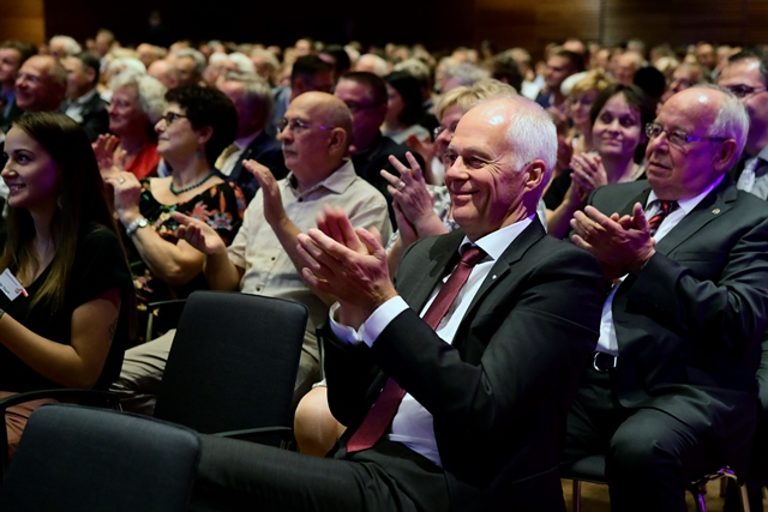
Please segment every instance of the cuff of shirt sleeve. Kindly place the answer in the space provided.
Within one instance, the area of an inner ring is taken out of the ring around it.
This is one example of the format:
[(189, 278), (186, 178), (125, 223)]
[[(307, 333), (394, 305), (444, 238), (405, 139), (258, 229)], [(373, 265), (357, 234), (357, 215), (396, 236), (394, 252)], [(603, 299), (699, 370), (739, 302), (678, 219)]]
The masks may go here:
[(350, 326), (342, 324), (336, 321), (336, 314), (340, 306), (338, 302), (336, 302), (329, 308), (329, 316), (330, 328), (334, 334), (341, 342), (352, 345), (358, 345), (363, 341), (359, 330), (356, 330)]
[(363, 342), (372, 347), (375, 341), (381, 333), (389, 324), (396, 317), (403, 311), (409, 308), (408, 304), (399, 296), (395, 296), (384, 303), (377, 308), (362, 325), (360, 330)]

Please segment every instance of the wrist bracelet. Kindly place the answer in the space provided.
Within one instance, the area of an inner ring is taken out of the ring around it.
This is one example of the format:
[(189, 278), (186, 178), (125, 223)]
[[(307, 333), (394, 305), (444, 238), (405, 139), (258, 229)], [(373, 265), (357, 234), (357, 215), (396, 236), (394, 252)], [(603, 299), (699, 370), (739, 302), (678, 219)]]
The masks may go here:
[(128, 237), (131, 237), (138, 229), (146, 227), (149, 225), (149, 221), (144, 217), (139, 217), (135, 219), (126, 227), (125, 232)]

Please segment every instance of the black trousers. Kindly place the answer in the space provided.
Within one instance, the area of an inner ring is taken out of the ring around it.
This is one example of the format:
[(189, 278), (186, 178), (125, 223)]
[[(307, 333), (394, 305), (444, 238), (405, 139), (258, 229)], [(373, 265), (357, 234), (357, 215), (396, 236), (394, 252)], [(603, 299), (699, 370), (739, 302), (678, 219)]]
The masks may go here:
[(645, 511), (664, 512), (685, 512), (685, 489), (691, 481), (717, 469), (726, 463), (724, 452), (713, 435), (713, 428), (700, 427), (701, 421), (686, 421), (686, 411), (682, 410), (674, 415), (652, 407), (628, 409), (621, 406), (613, 390), (610, 371), (602, 372), (589, 368), (568, 418), (563, 463), (568, 464), (590, 454), (606, 454), (606, 478), (609, 488), (612, 510), (619, 512)]
[(440, 468), (401, 445), (382, 441), (375, 449), (357, 453), (345, 459), (317, 458), (263, 445), (202, 435), (202, 452), (191, 510), (321, 511), (335, 512), (350, 511), (440, 511), (449, 509), (449, 495), (444, 473)]

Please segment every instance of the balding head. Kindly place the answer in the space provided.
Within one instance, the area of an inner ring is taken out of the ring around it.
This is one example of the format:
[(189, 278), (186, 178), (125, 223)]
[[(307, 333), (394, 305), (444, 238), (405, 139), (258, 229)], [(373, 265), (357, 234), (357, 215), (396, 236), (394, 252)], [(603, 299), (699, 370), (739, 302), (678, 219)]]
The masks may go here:
[(343, 101), (330, 94), (321, 92), (308, 92), (295, 97), (289, 105), (283, 121), (284, 125), (278, 135), (283, 144), (286, 167), (293, 171), (301, 187), (309, 187), (322, 180), (339, 168), (347, 152), (351, 137), (352, 116), (349, 110)]
[(648, 165), (646, 172), (648, 180), (659, 199), (676, 200), (691, 198), (701, 193), (724, 174), (734, 163), (743, 149), (749, 122), (745, 109), (735, 97), (726, 91), (713, 86), (697, 86), (682, 91), (672, 96), (661, 108), (655, 122), (658, 134), (650, 138), (646, 154)]
[(18, 106), (24, 111), (52, 111), (58, 109), (65, 97), (67, 82), (67, 72), (56, 58), (46, 55), (35, 55), (26, 60), (20, 68), (15, 84)]

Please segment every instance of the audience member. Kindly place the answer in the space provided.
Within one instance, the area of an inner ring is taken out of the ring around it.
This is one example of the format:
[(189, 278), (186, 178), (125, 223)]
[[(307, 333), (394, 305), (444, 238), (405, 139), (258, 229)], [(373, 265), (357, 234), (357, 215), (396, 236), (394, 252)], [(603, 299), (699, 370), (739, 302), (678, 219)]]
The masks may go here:
[(110, 168), (116, 163), (121, 169), (132, 173), (139, 179), (156, 174), (160, 158), (157, 149), (157, 136), (154, 127), (165, 109), (165, 88), (158, 80), (146, 75), (138, 75), (129, 71), (117, 76), (111, 83), (113, 98), (108, 108), (109, 120), (109, 129), (113, 135), (100, 136), (94, 145), (101, 168)]
[(254, 160), (268, 168), (277, 179), (283, 179), (288, 172), (285, 166), (280, 143), (266, 132), (265, 127), (271, 117), (273, 103), (272, 92), (267, 83), (253, 75), (245, 75), (241, 73), (228, 73), (219, 81), (218, 88), (234, 102), (238, 117), (238, 126), (237, 137), (233, 143), (225, 149), (216, 161), (216, 167), (226, 176), (240, 187), (246, 199), (249, 203), (259, 186), (259, 182), (252, 173), (245, 169), (243, 163), (248, 160)]
[[(382, 169), (394, 172), (388, 156), (392, 155), (402, 162), (406, 162), (405, 153), (409, 150), (406, 146), (396, 143), (381, 133), (380, 127), (384, 120), (387, 112), (387, 95), (386, 82), (375, 74), (367, 72), (350, 72), (340, 78), (334, 94), (344, 102), (352, 113), (352, 138), (350, 152), (356, 173), (371, 184), (385, 196), (389, 208), (390, 218), (394, 223), (394, 212), (391, 205), (392, 198), (387, 189), (387, 183), (380, 173)], [(425, 164), (419, 154), (418, 158), (420, 166)]]
[(183, 48), (174, 53), (173, 63), (177, 71), (178, 81), (178, 86), (187, 85), (197, 85), (201, 84), (203, 80), (202, 76), (206, 66), (205, 57), (197, 50), (190, 48)]
[(644, 127), (653, 119), (655, 110), (645, 94), (637, 87), (614, 84), (603, 90), (593, 104), (590, 113), (594, 151), (573, 155), (569, 170), (553, 180), (544, 197), (548, 210), (548, 234), (563, 239), (568, 233), (571, 219), (574, 213), (584, 207), (590, 194), (596, 189), (607, 184), (634, 181), (641, 177), (643, 169), (636, 160), (636, 155), (642, 153), (646, 138)]
[(107, 110), (107, 103), (102, 99), (97, 90), (100, 74), (100, 63), (96, 56), (86, 53), (82, 53), (62, 58), (61, 62), (67, 73), (68, 77), (66, 94), (67, 98), (61, 109), (71, 118), (82, 126), (91, 142), (95, 141), (98, 135), (107, 133), (109, 126), (109, 116)]
[(72, 37), (65, 35), (55, 35), (49, 39), (48, 50), (50, 55), (57, 59), (61, 59), (69, 56), (73, 56), (82, 52), (83, 50), (80, 44)]
[(572, 124), (568, 137), (568, 141), (573, 149), (574, 154), (589, 152), (593, 150), (592, 129), (593, 121), (590, 117), (591, 108), (601, 91), (608, 87), (612, 83), (601, 70), (591, 70), (573, 85), (567, 98), (568, 110), (568, 117)]
[(58, 111), (65, 97), (67, 84), (67, 72), (55, 57), (48, 55), (35, 55), (25, 60), (19, 70), (15, 84), (16, 102), (19, 108), (26, 112), (49, 111)]
[[(9, 235), (0, 258), (6, 281), (15, 284), (3, 287), (0, 302), (0, 398), (21, 392), (61, 387), (106, 388), (117, 376), (125, 347), (129, 344), (133, 296), (129, 270), (103, 191), (98, 168), (85, 133), (73, 120), (58, 112), (25, 113), (8, 132), (5, 147), (9, 160), (1, 175), (10, 189), (7, 225)], [(4, 414), (10, 449), (14, 451), (29, 416), (38, 407), (52, 400), (41, 399), (11, 407)]]
[(179, 83), (179, 77), (177, 67), (167, 59), (159, 59), (150, 64), (147, 70), (147, 74), (161, 82), (168, 90), (178, 87)]
[(536, 102), (545, 108), (553, 107), (556, 109), (560, 109), (564, 106), (565, 98), (561, 91), (561, 86), (563, 82), (567, 77), (584, 69), (583, 60), (579, 55), (569, 51), (560, 49), (551, 54), (546, 61), (546, 66), (544, 76), (544, 87), (539, 93), (536, 98)]
[[(342, 103), (327, 93), (310, 92), (300, 95), (290, 105), (280, 134), (286, 165), (291, 171), (288, 177), (278, 182), (267, 168), (252, 160), (245, 163), (247, 170), (255, 175), (261, 186), (246, 211), (243, 224), (230, 246), (206, 223), (178, 213), (172, 219), (180, 224), (178, 235), (205, 254), (204, 273), (210, 288), (271, 296), (295, 300), (307, 305), (310, 313), (296, 381), (295, 400), (299, 399), (320, 376), (319, 358), (316, 329), (326, 321), (327, 306), (323, 296), (306, 285), (300, 276), (296, 237), (299, 232), (311, 228), (324, 205), (336, 205), (349, 213), (356, 225), (380, 230), (382, 236), (389, 236), (390, 228), (384, 200), (373, 188), (355, 176), (351, 163), (345, 159), (351, 127), (350, 113)], [(141, 393), (154, 394), (160, 381), (172, 342), (172, 336), (167, 335), (129, 350), (118, 385), (120, 389)]]
[(702, 67), (695, 63), (682, 62), (673, 72), (666, 91), (662, 97), (662, 103), (666, 101), (671, 96), (683, 90), (707, 81), (706, 74)]
[[(384, 249), (370, 230), (354, 229), (343, 213), (330, 208), (319, 221), (319, 228), (299, 237), (306, 264), (303, 274), (310, 284), (337, 297), (340, 305), (331, 316), (336, 337), (325, 345), (330, 405), (335, 416), (351, 427), (330, 459), (320, 459), (260, 445), (204, 436), (199, 474), (200, 485), (211, 492), (237, 496), (262, 510), (445, 510), (471, 507), (484, 511), (502, 504), (513, 510), (555, 510), (563, 507), (557, 464), (565, 418), (575, 384), (588, 361), (597, 333), (602, 278), (595, 261), (584, 252), (547, 236), (533, 213), (556, 155), (555, 129), (545, 112), (528, 100), (517, 98), (485, 102), (464, 115), (449, 146), (453, 164), (447, 174), (456, 219), (464, 231), (422, 241), (409, 250), (397, 275), (398, 296), (389, 277)], [(481, 260), (471, 271), (468, 284), (451, 309), (453, 287), (463, 269), (443, 286), (444, 277), (456, 265), (461, 252)], [(434, 306), (423, 312), (435, 288), (442, 290)], [(468, 193), (477, 189), (484, 199), (473, 200)], [(380, 414), (367, 414), (372, 403)]]
[(390, 138), (399, 144), (403, 144), (409, 137), (414, 136), (421, 140), (431, 140), (431, 133), (424, 127), (418, 123), (424, 119), (425, 113), (423, 106), (424, 100), (421, 85), (417, 79), (405, 71), (395, 71), (384, 77), (386, 83), (388, 97), (387, 112), (382, 127), (383, 135)]
[(724, 67), (718, 80), (719, 85), (729, 90), (740, 99), (746, 109), (750, 119), (749, 130), (743, 155), (733, 170), (734, 178), (737, 182), (737, 188), (753, 194), (763, 199), (768, 199), (768, 58), (761, 54), (750, 51), (744, 51), (730, 57), (728, 66)]
[(661, 108), (655, 122), (648, 126), (647, 180), (598, 188), (585, 211), (576, 213), (571, 223), (574, 243), (592, 252), (615, 285), (604, 306), (598, 348), (569, 416), (565, 463), (595, 452), (606, 454), (606, 470), (612, 511), (684, 511), (686, 483), (727, 464), (739, 474), (744, 474), (755, 424), (757, 395), (755, 375), (768, 312), (768, 205), (753, 196), (738, 191), (726, 173), (740, 155), (747, 135), (748, 118), (737, 98), (722, 90), (697, 86), (674, 95)]
[(8, 131), (12, 122), (16, 120), (22, 113), (16, 102), (15, 82), (21, 65), (30, 57), (35, 54), (35, 48), (30, 44), (14, 40), (8, 40), (0, 43), (0, 130), (3, 134)]
[(334, 88), (335, 80), (333, 65), (320, 59), (316, 54), (300, 56), (293, 64), (290, 75), (290, 86), (279, 86), (274, 92), (274, 109), (271, 123), (267, 132), (275, 135), (291, 100), (305, 92), (314, 91), (332, 93)]
[(176, 235), (177, 222), (170, 217), (173, 212), (181, 212), (195, 217), (213, 227), (222, 239), (228, 242), (233, 239), (240, 226), (245, 205), (240, 189), (224, 179), (211, 163), (235, 137), (237, 122), (235, 109), (230, 100), (218, 90), (199, 86), (182, 86), (167, 92), (165, 110), (155, 126), (158, 136), (157, 150), (171, 168), (171, 175), (167, 177), (153, 177), (140, 181), (136, 175), (117, 166), (102, 171), (114, 194), (114, 210), (130, 242), (128, 249), (141, 318), (146, 321), (148, 315), (153, 315), (155, 328), (159, 333), (176, 326), (176, 315), (162, 316), (162, 309), (157, 314), (149, 309), (150, 303), (185, 297), (196, 289), (205, 288), (205, 280), (202, 274), (203, 256)]

